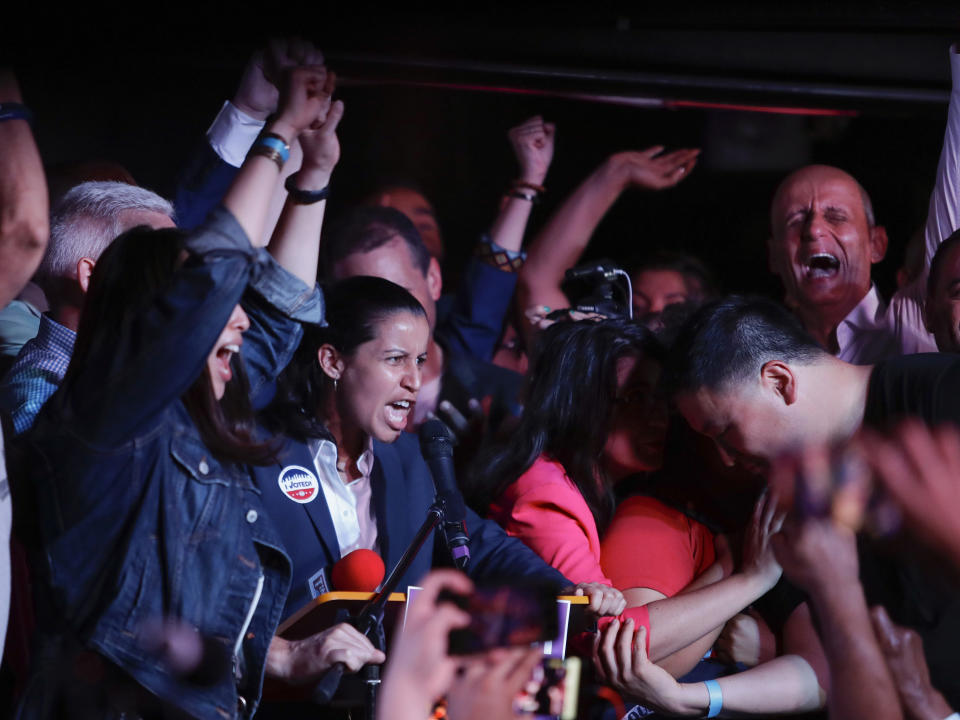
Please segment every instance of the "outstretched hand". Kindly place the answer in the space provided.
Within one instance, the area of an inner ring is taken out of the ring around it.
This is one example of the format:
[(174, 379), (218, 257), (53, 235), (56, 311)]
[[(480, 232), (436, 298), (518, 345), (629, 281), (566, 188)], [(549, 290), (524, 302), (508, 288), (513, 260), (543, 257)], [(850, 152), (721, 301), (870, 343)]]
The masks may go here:
[(239, 85), (232, 101), (235, 106), (246, 114), (259, 120), (263, 120), (276, 111), (279, 99), (279, 87), (285, 70), (299, 65), (320, 66), (325, 62), (322, 53), (310, 43), (297, 38), (271, 40), (266, 48), (255, 52), (246, 65)]
[(553, 157), (554, 147), (555, 124), (544, 122), (542, 117), (538, 115), (513, 128), (508, 131), (508, 136), (520, 169), (520, 180), (540, 186), (544, 181)]
[(661, 190), (672, 187), (688, 176), (696, 164), (700, 149), (682, 149), (666, 153), (663, 146), (657, 145), (641, 151), (629, 151), (616, 154), (607, 159), (608, 169), (616, 175), (624, 187), (635, 187), (650, 190)]

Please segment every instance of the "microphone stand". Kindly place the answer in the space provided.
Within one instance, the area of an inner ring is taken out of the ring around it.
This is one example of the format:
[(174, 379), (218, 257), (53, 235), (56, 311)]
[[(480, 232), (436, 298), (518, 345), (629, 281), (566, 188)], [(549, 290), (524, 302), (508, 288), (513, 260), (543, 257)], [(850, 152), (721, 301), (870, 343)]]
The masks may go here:
[[(445, 522), (446, 510), (444, 502), (438, 495), (428, 510), (426, 518), (408, 547), (379, 590), (354, 618), (348, 620), (357, 630), (368, 637), (379, 650), (386, 651), (383, 621), (387, 601), (421, 549), (431, 532)], [(314, 690), (313, 701), (319, 704), (328, 704), (336, 691), (344, 670), (343, 663), (335, 663), (323, 676)], [(377, 664), (364, 667), (365, 687), (365, 720), (374, 720), (380, 681), (380, 668)]]

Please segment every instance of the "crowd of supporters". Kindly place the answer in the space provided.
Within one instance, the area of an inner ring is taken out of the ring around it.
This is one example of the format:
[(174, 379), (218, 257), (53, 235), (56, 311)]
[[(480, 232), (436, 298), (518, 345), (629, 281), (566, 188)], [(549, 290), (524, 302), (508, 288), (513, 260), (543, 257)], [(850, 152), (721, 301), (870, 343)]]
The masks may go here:
[[(444, 239), (431, 204), (414, 182), (386, 183), (325, 224), (326, 202), (341, 154), (337, 129), (350, 119), (319, 49), (300, 41), (278, 41), (252, 55), (235, 97), (223, 104), (170, 200), (136, 184), (122, 167), (100, 163), (47, 178), (16, 76), (0, 67), (0, 583), (3, 713), (22, 718), (348, 717), (351, 711), (305, 699), (335, 667), (350, 675), (385, 663), (377, 717), (425, 720), (441, 705), (452, 720), (517, 718), (516, 699), (543, 655), (540, 647), (499, 648), (463, 657), (449, 652), (448, 637), (471, 620), (449, 597), (485, 583), (539, 583), (555, 594), (586, 596), (587, 630), (570, 639), (569, 651), (585, 658), (581, 718), (813, 715), (834, 718), (947, 720), (960, 705), (960, 280), (960, 53), (949, 52), (954, 85), (926, 220), (896, 294), (885, 300), (870, 276), (889, 244), (864, 185), (836, 166), (798, 167), (771, 190), (768, 262), (783, 286), (782, 302), (737, 294), (737, 277), (719, 284), (701, 260), (667, 249), (577, 268), (600, 221), (626, 190), (668, 191), (695, 171), (699, 150), (654, 147), (612, 155), (584, 179), (530, 238), (526, 229), (552, 163), (556, 127), (537, 115), (506, 132), (518, 170), (455, 284), (443, 286)], [(430, 535), (397, 584), (422, 588), (387, 648), (339, 616), (298, 636), (283, 631), (314, 599), (338, 589), (334, 566), (355, 550), (376, 552), (388, 571), (400, 562), (435, 500), (437, 486), (415, 431), (436, 418), (451, 434), (470, 561), (458, 572), (440, 530)]]

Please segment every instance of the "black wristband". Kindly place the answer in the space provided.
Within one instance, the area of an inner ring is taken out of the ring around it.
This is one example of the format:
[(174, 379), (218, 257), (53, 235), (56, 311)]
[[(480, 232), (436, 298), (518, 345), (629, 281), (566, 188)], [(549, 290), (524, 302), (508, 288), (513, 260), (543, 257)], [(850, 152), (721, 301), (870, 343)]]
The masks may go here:
[(13, 102), (4, 102), (0, 104), (0, 121), (19, 119), (25, 120), (32, 125), (33, 121), (33, 113), (24, 104)]
[(300, 204), (311, 204), (328, 199), (329, 194), (329, 184), (320, 190), (314, 191), (303, 190), (296, 187), (295, 182), (298, 173), (292, 173), (286, 180), (284, 186), (293, 202)]

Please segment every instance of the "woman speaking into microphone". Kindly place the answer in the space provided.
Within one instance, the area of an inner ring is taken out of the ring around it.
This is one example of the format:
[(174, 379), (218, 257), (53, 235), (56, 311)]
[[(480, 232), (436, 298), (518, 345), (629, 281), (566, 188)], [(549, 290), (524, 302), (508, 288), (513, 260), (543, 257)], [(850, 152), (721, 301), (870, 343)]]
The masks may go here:
[[(381, 278), (360, 276), (342, 280), (325, 289), (327, 327), (308, 327), (292, 362), (279, 377), (275, 398), (263, 417), (269, 429), (283, 438), (276, 464), (256, 468), (256, 481), (293, 561), (293, 578), (282, 617), (286, 619), (317, 596), (338, 588), (333, 584), (333, 567), (340, 559), (358, 548), (374, 551), (383, 559), (387, 572), (394, 567), (414, 537), (436, 496), (435, 486), (415, 435), (406, 432), (417, 399), (430, 333), (424, 309), (406, 289)], [(466, 519), (471, 559), (466, 571), (474, 578), (540, 580), (561, 589), (571, 584), (519, 541), (507, 536), (497, 525), (468, 511)], [(417, 556), (397, 587), (415, 584), (446, 551), (441, 533), (434, 534)], [(605, 594), (607, 610), (618, 610), (619, 592)]]

